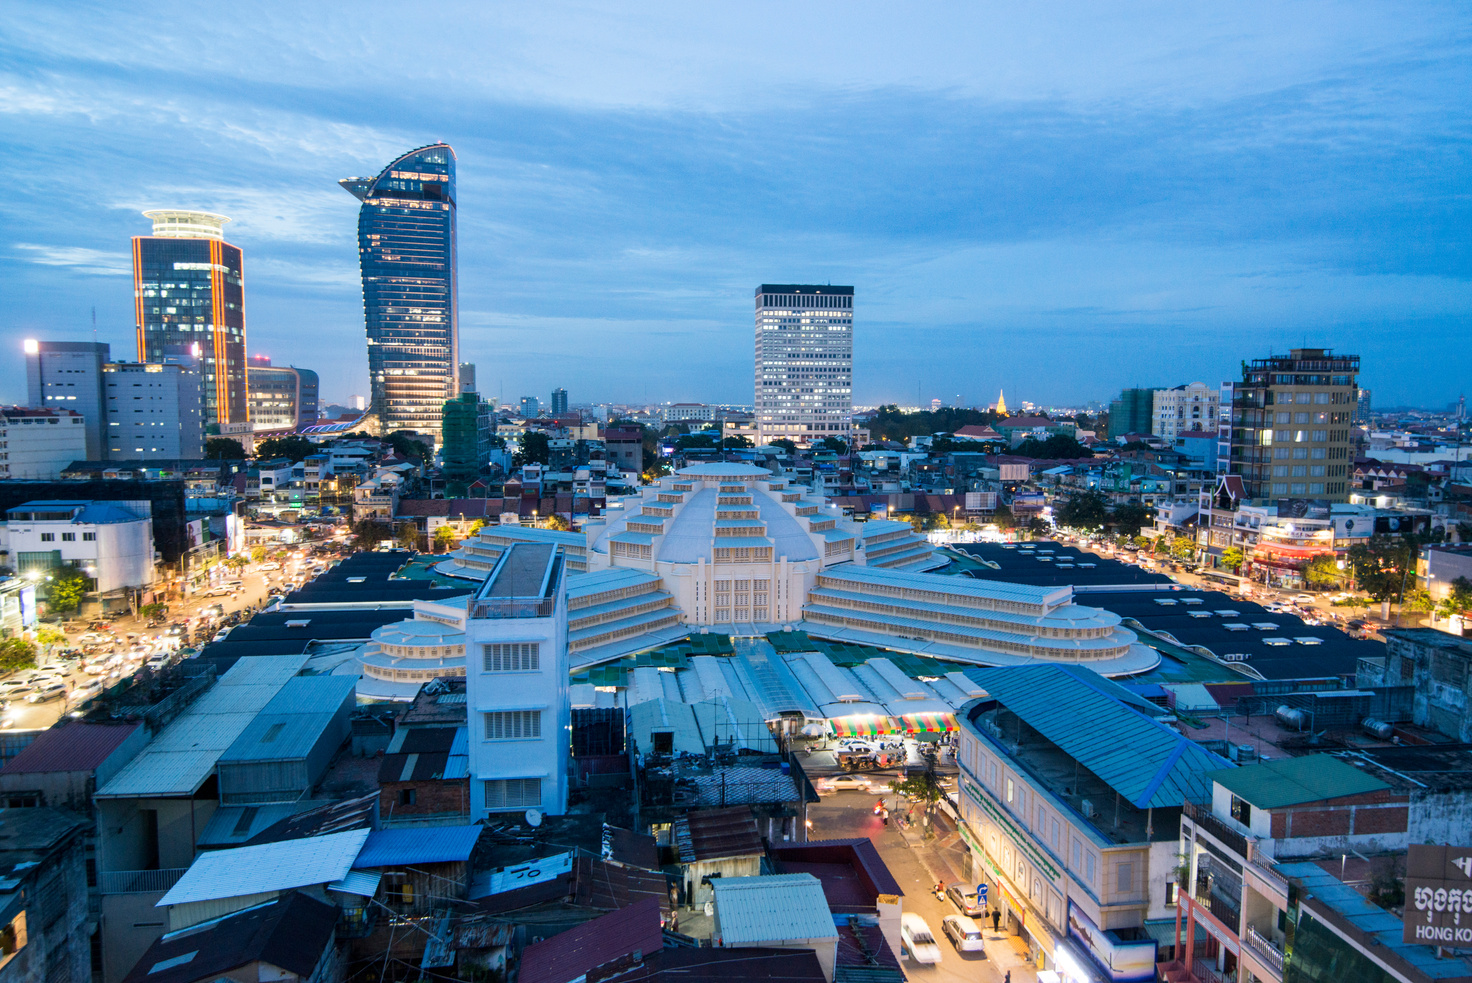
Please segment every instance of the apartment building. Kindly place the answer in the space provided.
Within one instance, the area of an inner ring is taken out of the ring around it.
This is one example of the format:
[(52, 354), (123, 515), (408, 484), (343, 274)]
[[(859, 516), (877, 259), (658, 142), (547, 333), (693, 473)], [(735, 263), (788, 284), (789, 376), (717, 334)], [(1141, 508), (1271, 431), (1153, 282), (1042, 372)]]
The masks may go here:
[(199, 371), (194, 366), (175, 362), (161, 363), (116, 362), (103, 365), (103, 399), (105, 415), (103, 438), (107, 459), (115, 461), (165, 461), (203, 458), (204, 438), (204, 420)]
[(1179, 818), (1183, 801), (1203, 801), (1211, 794), (1207, 775), (1230, 765), (1155, 719), (1163, 711), (1088, 670), (1075, 667), (1034, 665), (968, 672), (989, 696), (966, 705), (958, 716), (962, 836), (972, 852), (972, 875), (989, 886), (989, 903), (1002, 910), (1004, 930), (1026, 942), (1034, 961), (1079, 983), (1101, 979), (1119, 981), (1154, 980), (1158, 937), (1167, 934), (1175, 916)]
[(70, 463), (85, 459), (87, 447), (85, 419), (80, 413), (69, 409), (9, 407), (0, 410), (0, 480), (55, 480)]
[(1208, 429), (1215, 430), (1219, 411), (1220, 391), (1200, 381), (1171, 388), (1154, 390), (1152, 400), (1152, 434), (1173, 440), (1185, 432), (1197, 432)]

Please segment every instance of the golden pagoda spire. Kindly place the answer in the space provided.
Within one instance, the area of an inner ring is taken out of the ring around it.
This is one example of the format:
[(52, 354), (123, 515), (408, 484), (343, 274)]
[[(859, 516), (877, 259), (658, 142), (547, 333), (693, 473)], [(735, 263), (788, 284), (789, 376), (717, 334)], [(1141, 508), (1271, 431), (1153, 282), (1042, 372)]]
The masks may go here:
[(999, 390), (999, 398), (996, 405), (996, 411), (999, 415), (1004, 417), (1008, 415), (1003, 390)]

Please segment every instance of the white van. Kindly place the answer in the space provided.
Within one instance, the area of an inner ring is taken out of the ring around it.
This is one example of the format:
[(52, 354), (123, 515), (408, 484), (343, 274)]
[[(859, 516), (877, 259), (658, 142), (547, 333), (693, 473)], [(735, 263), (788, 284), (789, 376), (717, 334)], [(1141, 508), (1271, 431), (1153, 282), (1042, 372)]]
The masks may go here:
[(901, 927), (901, 938), (903, 946), (918, 964), (935, 965), (941, 963), (941, 951), (925, 920), (919, 915), (911, 912), (902, 914)]

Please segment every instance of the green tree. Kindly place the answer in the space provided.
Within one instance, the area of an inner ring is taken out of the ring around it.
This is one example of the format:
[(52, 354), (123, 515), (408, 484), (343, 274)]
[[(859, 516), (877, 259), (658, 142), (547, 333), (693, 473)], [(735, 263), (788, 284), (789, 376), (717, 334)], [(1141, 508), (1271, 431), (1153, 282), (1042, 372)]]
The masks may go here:
[(571, 531), (571, 524), (568, 519), (558, 513), (553, 513), (547, 517), (544, 523), (546, 528), (558, 531)]
[(91, 587), (91, 580), (81, 571), (74, 568), (58, 568), (53, 573), (47, 585), (47, 601), (54, 611), (70, 611), (78, 608), (84, 595)]
[(1134, 503), (1125, 503), (1114, 508), (1109, 517), (1109, 522), (1120, 534), (1132, 537), (1138, 534), (1141, 527), (1153, 521), (1154, 517), (1154, 512), (1142, 504)]
[(421, 538), (417, 525), (412, 522), (405, 522), (398, 531), (396, 539), (401, 548), (416, 551), (419, 547)]
[(546, 465), (549, 461), (550, 453), (548, 436), (544, 433), (537, 431), (528, 431), (520, 436), (519, 449), (513, 456), (513, 466), (518, 468), (527, 464), (537, 464)]
[(1027, 532), (1033, 536), (1049, 534), (1052, 530), (1051, 526), (1043, 519), (1037, 515), (1033, 515), (1028, 518), (1025, 528)]
[(1092, 457), (1092, 452), (1075, 438), (1065, 434), (1053, 434), (1041, 442), (1032, 436), (1024, 440), (1012, 452), (1019, 456), (1037, 459), (1075, 459)]
[(1074, 495), (1055, 510), (1055, 516), (1060, 525), (1087, 531), (1096, 531), (1102, 529), (1108, 518), (1108, 502), (1104, 495), (1094, 489), (1080, 494)]
[(222, 564), (233, 571), (238, 571), (244, 568), (249, 562), (246, 557), (237, 555), (230, 556), (223, 560)]
[(999, 530), (1008, 530), (1014, 528), (1017, 524), (1015, 516), (1009, 506), (1004, 503), (999, 502), (993, 514), (992, 520)]
[(1306, 585), (1328, 589), (1338, 585), (1343, 581), (1343, 572), (1338, 568), (1339, 561), (1337, 557), (1329, 554), (1321, 554), (1312, 558), (1305, 567), (1303, 574)]
[(740, 434), (724, 438), (720, 445), (725, 449), (741, 449), (752, 448), (754, 445), (751, 440)]
[(455, 540), (455, 534), (452, 528), (447, 525), (441, 525), (436, 530), (434, 536), (434, 542), (436, 550), (448, 551), (452, 546)]
[(0, 641), (0, 672), (8, 673), (24, 669), (33, 668), (36, 664), (37, 647), (32, 641), (19, 637), (13, 637)]
[(205, 458), (213, 460), (237, 460), (242, 461), (247, 458), (244, 448), (240, 441), (232, 438), (213, 437), (206, 440), (205, 451)]
[(486, 520), (478, 518), (471, 522), (468, 528), (467, 536), (474, 536), (487, 525)]
[(384, 525), (369, 518), (359, 520), (352, 525), (352, 531), (359, 549), (372, 549), (379, 543), (389, 538), (390, 534)]
[(262, 562), (266, 559), (267, 553), (266, 547), (262, 545), (257, 545), (250, 550), (250, 558), (252, 562), (258, 563)]
[(1436, 612), (1439, 617), (1443, 619), (1456, 615), (1472, 612), (1472, 581), (1465, 577), (1458, 577), (1451, 583), (1449, 592), (1437, 607)]
[(1357, 585), (1383, 606), (1400, 596), (1409, 577), (1410, 565), (1414, 563), (1415, 547), (1406, 541), (1384, 536), (1374, 536), (1367, 542), (1351, 546), (1346, 557), (1353, 571)]
[(902, 780), (896, 779), (890, 782), (890, 790), (897, 795), (902, 795), (922, 805), (925, 815), (929, 816), (934, 806), (945, 794), (933, 774), (927, 771), (912, 775)]
[(788, 438), (778, 438), (770, 442), (770, 446), (776, 447), (785, 451), (790, 456), (796, 454), (797, 450), (796, 444)]
[(835, 436), (827, 436), (821, 442), (820, 446), (841, 455), (848, 453), (849, 449), (847, 442)]
[(139, 614), (144, 618), (150, 620), (164, 615), (167, 611), (167, 605), (160, 602), (154, 602), (143, 605), (139, 608)]
[(65, 633), (53, 627), (46, 625), (41, 625), (34, 630), (35, 641), (46, 651), (57, 645), (64, 645), (67, 640)]
[(1170, 553), (1172, 558), (1181, 561), (1189, 561), (1193, 559), (1197, 550), (1197, 544), (1187, 536), (1178, 536), (1171, 542)]
[(1456, 532), (1457, 538), (1460, 543), (1472, 543), (1472, 522), (1463, 521), (1456, 524)]
[(1225, 549), (1222, 554), (1221, 559), (1224, 566), (1235, 572), (1239, 570), (1244, 563), (1246, 558), (1242, 549), (1236, 546), (1232, 546)]
[(1424, 613), (1433, 611), (1435, 605), (1428, 591), (1420, 589), (1408, 591), (1404, 599), (1404, 609), (1411, 612)]
[(311, 440), (301, 436), (286, 436), (266, 439), (257, 444), (255, 454), (256, 460), (273, 460), (283, 458), (290, 459), (293, 463), (302, 461), (305, 457), (317, 452), (318, 448)]

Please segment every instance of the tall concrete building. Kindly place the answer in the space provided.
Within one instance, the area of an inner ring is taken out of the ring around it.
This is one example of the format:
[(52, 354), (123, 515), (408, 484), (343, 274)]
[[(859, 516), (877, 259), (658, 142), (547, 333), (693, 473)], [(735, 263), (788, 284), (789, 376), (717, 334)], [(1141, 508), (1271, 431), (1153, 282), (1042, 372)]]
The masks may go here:
[(1360, 356), (1334, 354), (1330, 349), (1293, 349), (1288, 354), (1253, 360), (1244, 370), (1244, 379), (1233, 387), (1229, 474), (1240, 478), (1242, 495), (1246, 500), (1309, 499), (1331, 502), (1347, 502), (1352, 453), (1351, 432), (1360, 392), (1357, 385)]
[(459, 388), (461, 392), (467, 391), (478, 392), (475, 363), (462, 362), (459, 366)]
[(450, 146), (440, 143), (413, 150), (390, 163), (374, 178), (347, 178), (339, 183), (361, 201), (358, 236), (371, 390), (369, 406), (384, 433), (407, 429), (437, 439), (441, 432), (441, 407), (460, 392), (457, 377), (459, 369), (455, 155)]
[(568, 413), (568, 394), (566, 388), (558, 388), (551, 391), (550, 412), (555, 417)]
[(1148, 435), (1152, 433), (1153, 423), (1155, 389), (1145, 388), (1130, 388), (1122, 390), (1119, 398), (1111, 402), (1109, 414), (1109, 437), (1113, 438), (1130, 434)]
[(255, 355), (250, 357), (249, 390), (250, 418), (256, 432), (290, 430), (315, 424), (319, 415), (319, 378), (314, 371), (286, 366), (272, 366), (269, 356)]
[(570, 725), (565, 554), (553, 543), (518, 543), (507, 548), (468, 604), (466, 668), (469, 739), (470, 813), (476, 819), (496, 813), (536, 809), (553, 816), (566, 812)]
[(539, 400), (535, 397), (528, 396), (520, 398), (519, 405), (520, 413), (524, 419), (537, 419), (540, 415), (540, 405)]
[(159, 210), (142, 213), (153, 221), (153, 235), (133, 237), (133, 260), (138, 361), (161, 364), (171, 358), (198, 357), (204, 423), (217, 426), (248, 423), (242, 250), (224, 241), (223, 225), (231, 219), (212, 213), (176, 210)]
[(84, 418), (78, 413), (67, 409), (9, 407), (0, 410), (0, 480), (56, 480), (68, 465), (82, 457), (86, 449), (85, 426)]
[(852, 426), (853, 286), (765, 284), (758, 286), (755, 297), (755, 413), (761, 444), (784, 438), (800, 444), (810, 444), (829, 436), (848, 440)]
[(1219, 409), (1220, 391), (1201, 382), (1192, 383), (1154, 391), (1152, 401), (1152, 434), (1171, 440), (1186, 432), (1215, 432)]
[(104, 365), (104, 393), (106, 409), (105, 446), (107, 460), (196, 460), (203, 457), (204, 443), (200, 372), (194, 364), (118, 362)]
[(469, 390), (461, 392), (454, 400), (447, 401), (443, 409), (442, 453), (443, 475), (453, 482), (468, 482), (481, 472), (488, 462), (496, 426), (490, 404), (481, 399), (478, 393)]
[(85, 342), (56, 342), (27, 339), (23, 345), (26, 363), (27, 406), (39, 408), (69, 409), (83, 416), (86, 439), (86, 458), (91, 461), (105, 459), (104, 420), (103, 366), (111, 360), (108, 344)]

